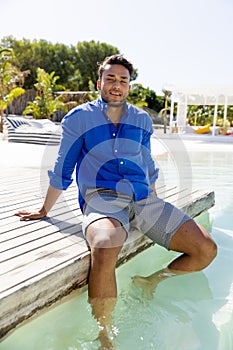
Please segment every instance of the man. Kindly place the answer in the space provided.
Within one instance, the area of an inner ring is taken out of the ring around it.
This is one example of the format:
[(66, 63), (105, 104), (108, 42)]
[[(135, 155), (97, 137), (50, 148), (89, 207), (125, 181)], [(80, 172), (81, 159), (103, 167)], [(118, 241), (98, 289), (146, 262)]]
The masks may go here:
[[(89, 300), (92, 304), (94, 315), (104, 324), (103, 315), (105, 306), (108, 311), (112, 309), (117, 295), (115, 268), (118, 256), (131, 227), (140, 231), (167, 249), (183, 253), (164, 270), (153, 274), (151, 284), (155, 286), (155, 280), (161, 280), (175, 274), (201, 270), (210, 264), (216, 255), (217, 248), (213, 240), (206, 231), (189, 217), (170, 204), (156, 197), (155, 182), (158, 176), (158, 171), (155, 167), (150, 151), (150, 138), (153, 131), (151, 118), (143, 111), (127, 103), (126, 99), (130, 90), (130, 82), (133, 71), (133, 65), (119, 54), (106, 58), (99, 68), (99, 78), (97, 85), (100, 95), (98, 100), (79, 106), (68, 113), (62, 121), (63, 133), (59, 153), (53, 172), (49, 173), (50, 183), (44, 203), (41, 209), (35, 213), (22, 211), (17, 213), (22, 220), (39, 219), (46, 216), (60, 195), (72, 182), (72, 174), (76, 165), (76, 179), (79, 190), (79, 201), (83, 214), (83, 232), (90, 247), (91, 257), (91, 264), (88, 285)], [(134, 282), (142, 286), (150, 280), (137, 277)]]

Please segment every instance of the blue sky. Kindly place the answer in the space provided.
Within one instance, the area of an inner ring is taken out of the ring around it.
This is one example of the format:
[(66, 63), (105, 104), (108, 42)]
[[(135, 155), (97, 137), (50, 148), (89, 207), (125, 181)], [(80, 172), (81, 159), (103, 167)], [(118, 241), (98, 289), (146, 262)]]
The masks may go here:
[(233, 0), (119, 0), (115, 1), (99, 0), (42, 0), (38, 1), (28, 0), (0, 0), (0, 37), (11, 35), (18, 39), (44, 39), (53, 43), (75, 44), (79, 42), (93, 40), (110, 44), (115, 46), (133, 62), (139, 73), (137, 82), (160, 93), (164, 85), (207, 86), (233, 85)]

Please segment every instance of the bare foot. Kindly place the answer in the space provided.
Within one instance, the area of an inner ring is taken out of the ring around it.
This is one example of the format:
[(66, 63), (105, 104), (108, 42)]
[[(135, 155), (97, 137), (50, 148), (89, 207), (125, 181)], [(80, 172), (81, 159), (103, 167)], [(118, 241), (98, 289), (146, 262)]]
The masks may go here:
[(100, 341), (101, 345), (98, 349), (99, 350), (114, 350), (115, 348), (110, 338), (106, 329), (104, 329), (99, 332), (98, 340)]
[(99, 334), (97, 339), (100, 343), (101, 344), (98, 350), (114, 350), (115, 348), (113, 344), (114, 338), (116, 337), (117, 333), (114, 326), (113, 327), (111, 313), (116, 303), (116, 299), (115, 297), (109, 298), (92, 298), (90, 296), (88, 300), (92, 307), (92, 313), (97, 322), (99, 329)]
[(158, 271), (147, 277), (137, 276), (132, 277), (132, 280), (134, 284), (138, 287), (142, 289), (142, 296), (150, 300), (153, 299), (153, 293), (160, 282), (166, 279), (177, 275), (180, 272), (175, 272), (167, 268)]
[(157, 286), (146, 277), (138, 276), (133, 276), (132, 279), (133, 283), (138, 287), (142, 289), (142, 296), (146, 298), (147, 299), (152, 300), (153, 298), (153, 292)]

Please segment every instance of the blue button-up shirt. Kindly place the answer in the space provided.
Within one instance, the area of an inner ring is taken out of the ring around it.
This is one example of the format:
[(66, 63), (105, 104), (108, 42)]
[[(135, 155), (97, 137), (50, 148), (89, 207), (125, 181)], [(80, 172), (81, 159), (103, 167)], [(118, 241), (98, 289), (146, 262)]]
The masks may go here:
[(158, 176), (158, 169), (156, 168), (150, 152), (150, 138), (153, 131), (151, 119), (148, 114), (132, 105), (125, 102), (125, 111), (117, 128), (107, 116), (108, 105), (100, 98), (98, 100), (86, 103), (73, 109), (63, 118), (62, 125), (63, 132), (59, 151), (55, 166), (53, 171), (49, 171), (50, 185), (56, 188), (64, 190), (72, 183), (72, 176), (76, 166), (76, 180), (79, 191), (79, 201), (81, 209), (83, 209), (85, 193), (88, 188), (105, 188), (120, 192), (134, 197), (135, 202), (144, 198), (152, 191), (150, 185), (155, 183)]

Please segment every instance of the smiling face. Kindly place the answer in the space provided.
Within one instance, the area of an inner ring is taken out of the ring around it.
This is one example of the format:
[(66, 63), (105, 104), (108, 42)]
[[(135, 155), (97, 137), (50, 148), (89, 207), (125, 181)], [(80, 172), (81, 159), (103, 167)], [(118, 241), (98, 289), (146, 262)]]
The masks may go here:
[(108, 64), (105, 68), (102, 75), (101, 80), (97, 80), (97, 87), (101, 92), (101, 96), (104, 101), (111, 104), (117, 104), (125, 102), (130, 90), (130, 74), (127, 68), (119, 64), (111, 64), (113, 65)]

